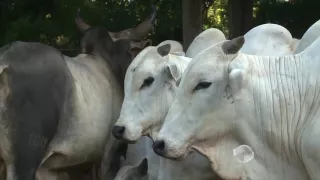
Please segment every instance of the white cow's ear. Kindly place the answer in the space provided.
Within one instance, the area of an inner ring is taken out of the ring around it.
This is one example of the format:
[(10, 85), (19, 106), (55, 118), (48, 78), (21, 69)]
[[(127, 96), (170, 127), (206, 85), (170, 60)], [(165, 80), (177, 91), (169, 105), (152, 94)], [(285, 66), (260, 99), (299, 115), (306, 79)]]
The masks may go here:
[(173, 53), (169, 53), (171, 54), (179, 56), (184, 56), (185, 58), (185, 52), (171, 52)]
[(239, 69), (232, 69), (229, 73), (229, 84), (228, 84), (231, 91), (229, 93), (232, 95), (233, 99), (234, 100), (241, 96), (241, 92), (244, 84), (244, 72)]
[(157, 53), (163, 57), (168, 55), (169, 54), (171, 49), (171, 45), (169, 44), (165, 44), (157, 48)]
[(239, 36), (239, 37), (233, 39), (225, 42), (222, 45), (222, 50), (223, 50), (225, 54), (236, 54), (242, 47), (245, 42), (245, 38), (243, 36)]
[(138, 165), (137, 170), (140, 176), (145, 176), (147, 174), (148, 170), (148, 162), (147, 158), (144, 158), (140, 164)]
[(178, 69), (177, 64), (172, 63), (168, 63), (166, 69), (167, 72), (169, 76), (170, 77), (174, 79), (176, 81), (180, 78), (180, 74)]

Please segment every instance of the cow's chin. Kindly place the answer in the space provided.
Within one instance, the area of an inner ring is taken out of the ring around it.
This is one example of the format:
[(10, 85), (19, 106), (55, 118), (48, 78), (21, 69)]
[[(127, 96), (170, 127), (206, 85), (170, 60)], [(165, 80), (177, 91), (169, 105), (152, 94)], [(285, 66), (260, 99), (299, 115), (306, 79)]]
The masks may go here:
[(166, 150), (164, 154), (160, 155), (161, 156), (168, 159), (176, 161), (180, 161), (184, 159), (191, 153), (192, 153), (191, 149), (189, 148), (184, 149), (186, 150), (179, 149), (182, 151), (176, 152), (174, 153), (169, 150)]
[(182, 161), (187, 155), (188, 157), (188, 154), (185, 154), (178, 156), (165, 155), (161, 156), (167, 159), (169, 159), (175, 161)]

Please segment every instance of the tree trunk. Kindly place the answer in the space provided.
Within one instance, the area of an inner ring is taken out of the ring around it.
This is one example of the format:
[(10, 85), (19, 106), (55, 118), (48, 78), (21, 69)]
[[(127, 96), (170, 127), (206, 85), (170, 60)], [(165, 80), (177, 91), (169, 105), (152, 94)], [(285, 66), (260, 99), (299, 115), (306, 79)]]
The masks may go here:
[(229, 35), (229, 39), (244, 35), (247, 32), (252, 28), (253, 7), (253, 0), (228, 0), (228, 15)]
[(183, 31), (183, 44), (184, 50), (185, 52), (195, 37), (202, 32), (203, 28), (202, 15), (202, 1), (204, 0), (182, 0), (182, 11)]

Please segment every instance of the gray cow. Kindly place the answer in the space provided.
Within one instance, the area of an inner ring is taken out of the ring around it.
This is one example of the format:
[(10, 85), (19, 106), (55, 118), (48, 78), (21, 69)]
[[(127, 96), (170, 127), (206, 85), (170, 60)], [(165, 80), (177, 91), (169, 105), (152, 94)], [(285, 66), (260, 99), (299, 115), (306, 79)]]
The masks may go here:
[[(117, 143), (110, 134), (111, 127), (118, 117), (123, 97), (123, 80), (126, 69), (132, 61), (132, 56), (147, 45), (147, 40), (142, 41), (141, 37), (146, 36), (151, 29), (155, 18), (155, 11), (151, 16), (135, 28), (130, 28), (124, 32), (132, 32), (128, 34), (110, 32), (102, 27), (90, 27), (77, 15), (76, 21), (79, 28), (84, 34), (81, 41), (82, 53), (74, 58), (64, 56), (54, 48), (40, 43), (18, 41), (5, 46), (0, 49), (0, 104), (1, 108), (0, 125), (0, 154), (2, 161), (0, 172), (4, 172), (0, 176), (7, 180), (13, 180), (56, 179), (60, 172), (67, 171), (68, 168), (84, 164), (92, 164), (100, 161), (106, 150), (110, 157), (104, 156), (104, 168), (108, 170), (111, 163), (111, 157)], [(70, 179), (68, 173), (58, 179)], [(118, 39), (113, 38), (116, 34)]]

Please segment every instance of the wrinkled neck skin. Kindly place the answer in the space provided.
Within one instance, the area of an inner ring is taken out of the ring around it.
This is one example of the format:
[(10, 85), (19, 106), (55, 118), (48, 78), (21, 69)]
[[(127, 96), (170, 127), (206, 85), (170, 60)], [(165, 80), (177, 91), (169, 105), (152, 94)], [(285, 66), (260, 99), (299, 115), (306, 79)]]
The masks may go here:
[[(253, 180), (299, 180), (310, 179), (307, 173), (305, 162), (305, 157), (310, 139), (318, 127), (314, 127), (320, 103), (319, 88), (320, 81), (319, 76), (320, 58), (315, 57), (310, 58), (304, 53), (298, 54), (294, 56), (274, 57), (263, 57), (247, 55), (239, 53), (237, 57), (230, 63), (229, 68), (235, 68), (240, 69), (244, 72), (245, 82), (240, 96), (233, 99), (235, 112), (234, 126), (230, 133), (218, 141), (212, 142), (208, 142), (194, 146), (197, 150), (208, 157), (212, 163), (212, 167), (216, 173), (225, 179), (239, 179), (243, 176), (246, 176)], [(233, 149), (243, 144), (250, 146), (254, 152), (254, 159), (244, 164), (237, 161), (235, 156), (233, 156)]]

